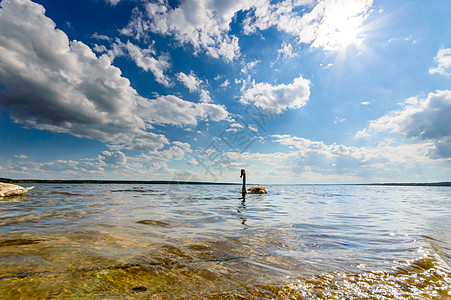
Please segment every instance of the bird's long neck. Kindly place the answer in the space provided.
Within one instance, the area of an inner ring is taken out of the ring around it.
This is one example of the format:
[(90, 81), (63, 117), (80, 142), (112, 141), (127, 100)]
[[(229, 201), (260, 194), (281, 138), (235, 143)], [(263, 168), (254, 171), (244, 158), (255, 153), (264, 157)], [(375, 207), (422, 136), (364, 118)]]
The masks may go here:
[(243, 177), (242, 192), (243, 195), (247, 194), (246, 193), (246, 175), (244, 172), (242, 176)]

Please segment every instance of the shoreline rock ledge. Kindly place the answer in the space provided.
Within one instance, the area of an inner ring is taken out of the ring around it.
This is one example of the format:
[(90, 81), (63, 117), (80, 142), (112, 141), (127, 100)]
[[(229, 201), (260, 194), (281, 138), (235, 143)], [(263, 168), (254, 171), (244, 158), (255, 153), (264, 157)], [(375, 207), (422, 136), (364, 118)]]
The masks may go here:
[(0, 182), (0, 197), (14, 196), (18, 196), (23, 194), (34, 188), (34, 186), (32, 187), (24, 187), (17, 185), (8, 183), (4, 183)]

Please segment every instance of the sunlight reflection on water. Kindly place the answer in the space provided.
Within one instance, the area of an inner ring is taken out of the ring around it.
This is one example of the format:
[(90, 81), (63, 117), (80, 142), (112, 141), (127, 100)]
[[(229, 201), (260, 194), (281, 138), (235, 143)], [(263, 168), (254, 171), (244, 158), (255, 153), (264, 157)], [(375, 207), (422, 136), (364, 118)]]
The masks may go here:
[(64, 185), (40, 184), (27, 196), (0, 200), (0, 294), (12, 299), (57, 297), (62, 298), (108, 298), (112, 299), (135, 298), (264, 298), (285, 297), (309, 299), (322, 298), (410, 298), (416, 296), (443, 298), (450, 297), (451, 225), (451, 189), (446, 187), (397, 187), (326, 185), (270, 185), (267, 195), (247, 195), (245, 202), (240, 199), (240, 186), (215, 185)]

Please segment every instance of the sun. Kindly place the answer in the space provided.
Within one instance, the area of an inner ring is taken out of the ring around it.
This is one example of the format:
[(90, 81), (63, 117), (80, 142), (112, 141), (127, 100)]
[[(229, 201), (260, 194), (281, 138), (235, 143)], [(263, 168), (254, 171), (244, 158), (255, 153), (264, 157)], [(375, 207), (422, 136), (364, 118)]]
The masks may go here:
[(325, 50), (334, 51), (339, 51), (344, 49), (351, 45), (358, 46), (363, 42), (364, 38), (361, 25), (359, 18), (346, 18), (342, 17), (338, 18), (329, 24), (325, 24), (324, 33), (324, 45)]
[(362, 13), (364, 9), (360, 7), (359, 2), (353, 1), (336, 1), (334, 7), (328, 7), (317, 32), (316, 46), (322, 46), (327, 51), (342, 51), (352, 45), (359, 47), (365, 39), (363, 25), (368, 15)]
[(348, 47), (349, 45), (353, 45), (358, 46), (362, 43), (363, 39), (364, 39), (360, 29), (360, 24), (356, 24), (355, 20), (348, 20), (338, 25), (335, 31), (335, 38), (333, 41), (337, 47), (342, 48)]

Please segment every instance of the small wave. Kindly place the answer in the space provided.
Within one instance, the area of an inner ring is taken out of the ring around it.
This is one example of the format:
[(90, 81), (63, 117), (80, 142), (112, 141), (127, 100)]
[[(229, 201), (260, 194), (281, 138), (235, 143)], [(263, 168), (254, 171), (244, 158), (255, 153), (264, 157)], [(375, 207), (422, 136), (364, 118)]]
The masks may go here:
[(53, 191), (55, 192), (50, 192), (49, 195), (53, 195), (68, 196), (80, 196), (83, 194), (71, 192), (59, 191)]
[(117, 193), (124, 192), (143, 193), (153, 193), (158, 192), (158, 191), (151, 189), (133, 188), (129, 189), (125, 189), (113, 190), (110, 191), (114, 193), (119, 192)]
[(419, 298), (430, 299), (448, 299), (451, 295), (451, 291), (450, 287), (451, 281), (449, 270), (443, 269), (442, 264), (433, 257), (423, 257), (405, 265), (404, 267), (397, 266), (392, 272), (382, 271), (365, 271), (361, 273), (335, 272), (316, 275), (309, 279), (298, 279), (298, 282), (282, 288), (282, 291), (291, 296), (312, 299), (320, 298), (335, 299), (415, 299)]
[(4, 203), (16, 201), (21, 200), (29, 199), (28, 195), (26, 194), (21, 194), (23, 195), (12, 196), (4, 197), (0, 197), (0, 203)]

